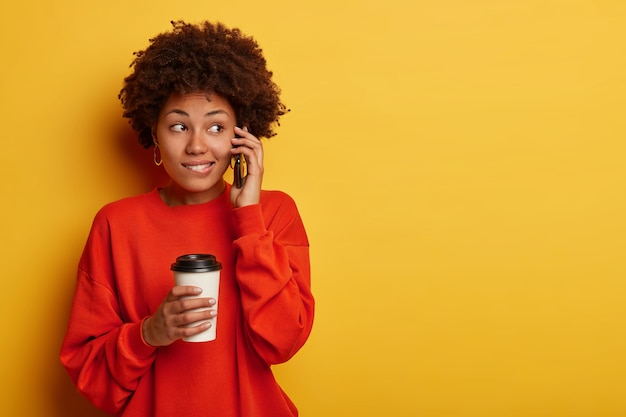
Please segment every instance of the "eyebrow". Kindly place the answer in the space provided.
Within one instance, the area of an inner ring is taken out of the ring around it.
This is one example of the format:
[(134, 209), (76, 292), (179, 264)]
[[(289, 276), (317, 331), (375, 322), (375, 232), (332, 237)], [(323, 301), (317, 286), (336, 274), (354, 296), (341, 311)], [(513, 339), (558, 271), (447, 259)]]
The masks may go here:
[[(169, 111), (164, 115), (172, 114), (172, 113), (188, 117), (190, 116), (188, 113), (183, 110), (178, 109), (174, 109)], [(229, 114), (224, 110), (218, 109), (213, 111), (207, 112), (204, 116), (204, 117), (208, 117), (213, 116), (219, 114)]]

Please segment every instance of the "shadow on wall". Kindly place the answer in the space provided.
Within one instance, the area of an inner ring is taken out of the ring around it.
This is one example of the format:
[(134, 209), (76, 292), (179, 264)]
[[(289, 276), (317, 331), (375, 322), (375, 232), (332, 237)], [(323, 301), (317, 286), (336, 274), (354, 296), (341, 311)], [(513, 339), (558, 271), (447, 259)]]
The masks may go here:
[[(54, 335), (51, 339), (54, 343), (54, 349), (41, 350), (45, 356), (43, 360), (48, 364), (39, 367), (47, 372), (32, 379), (44, 385), (38, 392), (47, 393), (46, 406), (47, 415), (51, 417), (101, 417), (109, 416), (92, 405), (78, 392), (66, 371), (60, 362), (59, 355), (60, 348), (67, 324), (75, 282), (76, 270), (74, 263), (69, 261), (62, 265), (56, 265), (54, 276), (55, 282), (62, 283), (63, 289), (58, 303), (60, 311), (55, 315), (51, 315), (47, 319), (55, 322), (47, 323)], [(77, 255), (71, 258), (76, 259), (83, 248), (79, 248)], [(70, 245), (73, 249), (78, 247)]]
[(69, 377), (65, 372), (61, 365), (59, 365), (58, 377), (51, 376), (50, 381), (56, 380), (51, 393), (53, 397), (50, 401), (51, 417), (105, 417), (111, 415), (99, 410), (85, 399), (75, 388)]
[(116, 131), (112, 132), (113, 137), (117, 138), (116, 144), (117, 146), (116, 150), (120, 155), (120, 159), (124, 159), (124, 165), (128, 165), (128, 171), (132, 173), (131, 178), (138, 186), (136, 191), (131, 191), (131, 193), (139, 193), (149, 191), (156, 186), (166, 185), (168, 178), (163, 166), (156, 166), (154, 162), (153, 148), (146, 149), (141, 146), (138, 141), (136, 132), (132, 130), (126, 122), (123, 121), (116, 125)]

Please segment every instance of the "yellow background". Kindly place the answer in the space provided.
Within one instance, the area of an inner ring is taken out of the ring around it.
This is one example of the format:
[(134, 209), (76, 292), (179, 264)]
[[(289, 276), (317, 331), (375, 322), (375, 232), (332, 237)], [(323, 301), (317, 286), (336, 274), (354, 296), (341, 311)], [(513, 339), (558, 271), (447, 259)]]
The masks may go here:
[(626, 3), (621, 0), (529, 0), (249, 1), (20, 1), (0, 5), (0, 92), (2, 203), (0, 210), (2, 289), (0, 305), (1, 361), (0, 414), (10, 416), (73, 417), (102, 416), (77, 394), (57, 359), (73, 289), (76, 265), (95, 211), (108, 201), (149, 190), (155, 185), (151, 151), (141, 151), (121, 114), (117, 94), (135, 51), (146, 47), (148, 38), (170, 28), (169, 20), (220, 20), (257, 37), (292, 112), (284, 118), (277, 137), (266, 143), (266, 188), (284, 189), (296, 199), (310, 235), (317, 317), (310, 341), (292, 361), (276, 368), (276, 376), (306, 417), (353, 416), (498, 417), (547, 416), (626, 416), (626, 220), (626, 116)]

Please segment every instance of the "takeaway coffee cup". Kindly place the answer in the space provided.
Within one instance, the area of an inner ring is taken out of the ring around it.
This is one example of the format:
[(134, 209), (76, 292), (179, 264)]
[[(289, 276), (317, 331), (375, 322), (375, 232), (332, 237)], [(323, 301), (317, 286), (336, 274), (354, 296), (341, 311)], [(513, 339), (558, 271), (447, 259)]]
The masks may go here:
[[(222, 267), (214, 255), (206, 254), (188, 254), (177, 257), (176, 262), (171, 265), (171, 269), (174, 274), (174, 279), (177, 286), (195, 286), (201, 288), (202, 292), (197, 296), (192, 296), (188, 298), (214, 298), (217, 302), (212, 308), (217, 310), (217, 303), (219, 292), (220, 271)], [(211, 319), (192, 323), (188, 326), (195, 326), (207, 321), (212, 323), (210, 328), (196, 335), (184, 338), (183, 340), (189, 342), (202, 342), (215, 340), (216, 336), (217, 320), (217, 316)], [(200, 312), (209, 308), (203, 308), (195, 310)]]

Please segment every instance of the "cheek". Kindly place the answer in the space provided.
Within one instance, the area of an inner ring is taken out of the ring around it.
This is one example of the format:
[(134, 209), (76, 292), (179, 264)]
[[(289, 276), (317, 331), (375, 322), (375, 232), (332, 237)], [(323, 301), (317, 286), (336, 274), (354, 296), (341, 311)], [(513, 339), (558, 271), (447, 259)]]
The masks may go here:
[(174, 147), (161, 144), (159, 147), (160, 153), (163, 160), (164, 164), (169, 165), (176, 162), (179, 158), (181, 150), (177, 149)]
[(231, 152), (232, 146), (229, 138), (228, 140), (224, 141), (220, 141), (219, 143), (215, 143), (210, 146), (211, 153), (217, 158), (219, 163), (223, 163), (225, 161), (229, 164), (232, 154)]

